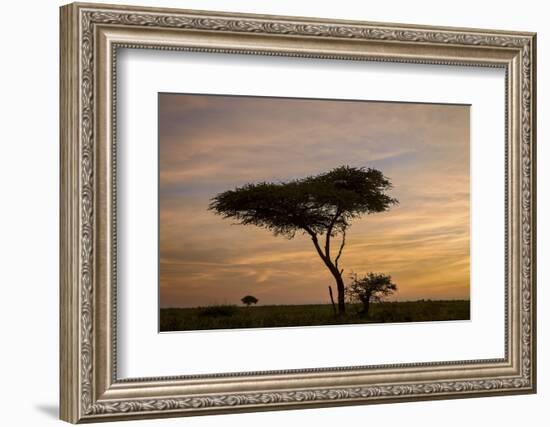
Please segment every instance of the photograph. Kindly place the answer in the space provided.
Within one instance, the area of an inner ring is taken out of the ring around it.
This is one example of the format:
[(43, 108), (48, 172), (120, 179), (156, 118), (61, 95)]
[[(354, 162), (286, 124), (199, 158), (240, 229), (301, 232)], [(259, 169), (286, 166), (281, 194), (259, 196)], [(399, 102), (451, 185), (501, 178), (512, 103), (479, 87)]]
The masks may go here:
[(408, 322), (463, 321), (470, 319), (470, 105), (341, 99), (321, 99), (174, 93), (158, 93), (159, 178), (159, 332)]

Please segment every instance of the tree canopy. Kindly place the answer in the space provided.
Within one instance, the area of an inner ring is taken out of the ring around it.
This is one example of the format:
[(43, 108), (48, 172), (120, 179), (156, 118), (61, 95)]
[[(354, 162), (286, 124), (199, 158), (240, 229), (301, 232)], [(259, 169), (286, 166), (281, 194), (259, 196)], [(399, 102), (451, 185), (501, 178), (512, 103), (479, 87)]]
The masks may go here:
[(219, 194), (212, 199), (209, 208), (225, 218), (232, 218), (244, 225), (252, 224), (270, 230), (276, 235), (283, 235), (291, 239), (299, 229), (311, 234), (323, 234), (328, 232), (332, 235), (347, 228), (351, 220), (364, 214), (387, 211), (397, 200), (384, 193), (391, 188), (391, 183), (380, 171), (372, 168), (359, 168), (342, 166), (325, 173), (285, 182), (264, 182), (249, 184)]

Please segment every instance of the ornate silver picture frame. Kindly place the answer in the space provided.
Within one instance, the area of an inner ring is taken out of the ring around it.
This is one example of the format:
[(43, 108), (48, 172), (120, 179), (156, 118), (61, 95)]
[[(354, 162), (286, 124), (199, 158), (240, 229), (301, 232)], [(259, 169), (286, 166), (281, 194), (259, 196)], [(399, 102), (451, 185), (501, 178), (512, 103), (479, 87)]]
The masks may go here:
[[(536, 255), (535, 126), (536, 36), (532, 33), (327, 20), (76, 3), (61, 7), (60, 120), (61, 151), (60, 322), (60, 418), (72, 423), (269, 410), (486, 396), (490, 395), (532, 393), (536, 392)], [(183, 376), (121, 379), (117, 374), (117, 301), (116, 116), (117, 52), (123, 48), (273, 56), (456, 66), (494, 67), (503, 69), (506, 77), (502, 95), (505, 100), (505, 194), (505, 273), (504, 358), (336, 367)]]

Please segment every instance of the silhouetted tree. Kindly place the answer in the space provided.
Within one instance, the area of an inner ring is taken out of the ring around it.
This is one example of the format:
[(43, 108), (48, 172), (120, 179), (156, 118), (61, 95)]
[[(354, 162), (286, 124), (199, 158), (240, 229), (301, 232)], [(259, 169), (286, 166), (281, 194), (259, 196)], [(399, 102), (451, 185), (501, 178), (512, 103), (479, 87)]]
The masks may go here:
[(252, 304), (257, 304), (258, 300), (256, 297), (249, 295), (247, 295), (241, 299), (241, 302), (246, 305), (249, 306)]
[(370, 303), (372, 301), (379, 302), (396, 291), (397, 291), (397, 285), (393, 283), (390, 275), (369, 272), (365, 277), (358, 278), (357, 274), (351, 274), (352, 282), (346, 290), (351, 300), (359, 300), (363, 305), (362, 313), (368, 316)]
[[(277, 235), (282, 235), (291, 239), (300, 231), (310, 236), (316, 251), (334, 278), (338, 293), (338, 311), (341, 315), (345, 313), (345, 287), (339, 262), (345, 245), (346, 232), (352, 220), (366, 214), (386, 211), (398, 201), (385, 193), (391, 186), (390, 180), (383, 175), (381, 171), (371, 168), (359, 168), (342, 166), (325, 173), (285, 182), (264, 182), (249, 184), (216, 195), (211, 201), (209, 209), (226, 218), (236, 219), (242, 225), (254, 225), (267, 229)], [(331, 240), (341, 234), (341, 242), (335, 254), (331, 253)]]

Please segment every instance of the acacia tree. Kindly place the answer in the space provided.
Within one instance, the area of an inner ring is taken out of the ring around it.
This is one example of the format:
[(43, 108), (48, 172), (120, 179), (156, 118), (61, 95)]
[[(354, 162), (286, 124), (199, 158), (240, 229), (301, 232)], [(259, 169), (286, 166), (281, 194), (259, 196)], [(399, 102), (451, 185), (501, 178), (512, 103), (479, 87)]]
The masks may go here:
[(390, 275), (370, 272), (365, 276), (359, 279), (356, 273), (351, 275), (352, 282), (346, 290), (351, 300), (359, 300), (363, 305), (362, 313), (368, 315), (371, 301), (379, 302), (396, 291), (397, 291), (397, 285), (393, 283)]
[[(319, 256), (335, 280), (338, 293), (338, 311), (341, 316), (345, 313), (345, 286), (342, 275), (343, 271), (339, 264), (346, 241), (346, 232), (352, 220), (366, 214), (386, 211), (398, 201), (385, 193), (391, 188), (391, 181), (377, 169), (342, 166), (325, 173), (285, 182), (264, 182), (249, 184), (215, 195), (208, 208), (224, 218), (231, 218), (243, 225), (253, 225), (267, 229), (275, 235), (281, 235), (291, 239), (299, 232), (309, 235)], [(331, 247), (332, 240), (338, 236), (341, 240), (338, 248), (335, 252)]]
[(255, 297), (251, 295), (247, 295), (241, 299), (241, 302), (247, 306), (247, 307), (251, 305), (252, 304), (256, 304), (258, 303), (258, 299)]

